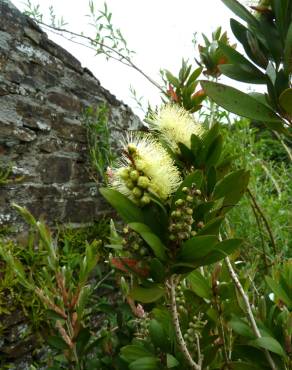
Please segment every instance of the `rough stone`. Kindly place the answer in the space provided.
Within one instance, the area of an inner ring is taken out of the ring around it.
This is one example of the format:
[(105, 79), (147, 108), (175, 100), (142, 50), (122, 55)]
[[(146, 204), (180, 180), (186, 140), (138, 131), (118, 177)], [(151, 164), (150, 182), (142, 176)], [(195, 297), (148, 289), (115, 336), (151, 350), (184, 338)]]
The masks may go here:
[(137, 128), (140, 124), (139, 120), (126, 105), (116, 99), (109, 91), (105, 90), (90, 71), (82, 67), (79, 61), (67, 51), (49, 39), (36, 23), (26, 16), (20, 13), (10, 1), (0, 0), (0, 166), (12, 164), (12, 179), (18, 181), (0, 187), (0, 225), (12, 225), (17, 231), (25, 230), (25, 224), (12, 208), (10, 204), (14, 202), (28, 207), (36, 217), (42, 217), (52, 226), (55, 222), (72, 223), (77, 226), (92, 222), (107, 210), (105, 203), (100, 198), (94, 182), (89, 176), (86, 131), (83, 121), (83, 112), (88, 106), (96, 107), (105, 102), (109, 108), (109, 124), (111, 128), (113, 146), (123, 132)]

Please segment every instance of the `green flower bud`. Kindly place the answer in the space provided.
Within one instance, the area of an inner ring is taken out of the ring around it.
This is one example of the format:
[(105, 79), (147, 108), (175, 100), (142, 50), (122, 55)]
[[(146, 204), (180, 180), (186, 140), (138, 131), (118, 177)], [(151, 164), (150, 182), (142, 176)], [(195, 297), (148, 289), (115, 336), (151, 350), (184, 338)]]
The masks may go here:
[(140, 247), (138, 243), (137, 242), (133, 242), (135, 243), (132, 243), (131, 247), (135, 250), (137, 250), (135, 251), (139, 250)]
[(139, 172), (136, 170), (134, 170), (130, 172), (130, 176), (131, 180), (136, 181), (138, 180), (139, 176)]
[(184, 228), (184, 224), (182, 223), (177, 223), (176, 226), (177, 231), (178, 230), (182, 230)]
[(123, 167), (125, 168), (121, 168), (119, 172), (120, 177), (124, 180), (127, 180), (129, 177), (129, 168)]
[(187, 193), (188, 193), (189, 189), (187, 187), (183, 187), (182, 190), (182, 192)]
[(179, 239), (181, 240), (185, 239), (185, 233), (179, 233), (178, 236)]
[(175, 218), (176, 216), (176, 211), (172, 211), (171, 213), (171, 217)]
[(188, 215), (192, 215), (193, 213), (193, 209), (192, 209), (188, 207), (187, 209), (186, 207), (186, 212)]
[(190, 328), (187, 330), (188, 335), (189, 334), (190, 335), (194, 334), (194, 329)]
[(132, 195), (133, 194), (135, 198), (141, 198), (143, 194), (141, 189), (138, 187), (134, 187), (132, 191)]
[(129, 231), (128, 227), (124, 227), (123, 229), (123, 233), (127, 234)]
[(179, 199), (175, 201), (175, 205), (178, 206), (180, 206), (184, 204), (184, 200), (183, 199)]
[(193, 197), (189, 195), (186, 197), (186, 201), (190, 203), (194, 202), (193, 201)]
[(182, 214), (180, 210), (179, 210), (176, 211), (176, 216), (174, 217), (179, 218), (183, 215)]
[(173, 241), (177, 238), (176, 237), (174, 234), (170, 234), (169, 237), (170, 240)]
[(140, 176), (138, 179), (137, 185), (142, 188), (145, 189), (147, 189), (150, 183), (150, 180), (145, 176)]
[(134, 189), (135, 185), (134, 184), (131, 180), (127, 180), (129, 181), (126, 181), (125, 186), (126, 184), (126, 187), (130, 190)]
[(199, 228), (203, 228), (204, 226), (204, 224), (201, 220), (199, 223), (198, 221), (197, 227)]
[(147, 253), (147, 249), (143, 247), (143, 248), (140, 249), (140, 254), (141, 256), (145, 256)]
[(196, 191), (195, 189), (195, 194), (199, 196), (201, 196), (202, 193), (201, 192), (198, 188)]
[(185, 221), (190, 225), (192, 225), (194, 220), (193, 219), (192, 217), (187, 217), (189, 218)]
[(146, 205), (150, 203), (151, 202), (151, 198), (147, 195), (143, 195), (143, 197), (141, 199), (141, 203), (142, 205)]
[(192, 232), (191, 230), (191, 236), (193, 237), (197, 235), (197, 232), (193, 230)]

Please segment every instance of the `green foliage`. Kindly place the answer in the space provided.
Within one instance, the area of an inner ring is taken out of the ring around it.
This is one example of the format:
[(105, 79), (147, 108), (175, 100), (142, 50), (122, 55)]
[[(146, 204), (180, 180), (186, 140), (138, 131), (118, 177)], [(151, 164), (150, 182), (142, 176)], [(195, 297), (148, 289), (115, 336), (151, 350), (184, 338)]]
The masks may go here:
[(254, 7), (256, 14), (250, 12), (236, 0), (222, 0), (224, 4), (246, 23), (246, 26), (231, 18), (231, 28), (235, 36), (245, 49), (248, 59), (225, 44), (219, 42), (219, 49), (229, 62), (219, 67), (220, 71), (227, 76), (236, 80), (256, 84), (264, 84), (266, 88), (266, 93), (254, 95), (243, 93), (236, 89), (216, 83), (204, 82), (203, 87), (208, 96), (217, 103), (230, 111), (239, 115), (264, 122), (272, 130), (283, 130), (284, 125), (291, 126), (291, 95), (290, 91), (291, 77), (290, 61), (291, 57), (291, 48), (292, 2), (288, 0), (282, 1), (272, 1), (270, 5)]
[(115, 158), (115, 155), (112, 148), (111, 143), (111, 134), (110, 129), (108, 123), (108, 108), (105, 104), (95, 109), (91, 107), (86, 109), (84, 116), (84, 122), (86, 126), (87, 130), (87, 139), (89, 150), (89, 154), (91, 169), (91, 173), (94, 178), (97, 173), (103, 180), (104, 178), (105, 172), (108, 166), (111, 166)]
[(181, 68), (177, 77), (174, 76), (170, 71), (166, 70), (161, 70), (161, 76), (163, 80), (166, 92), (164, 94), (169, 102), (180, 105), (185, 109), (191, 113), (195, 112), (201, 108), (201, 104), (205, 98), (205, 95), (202, 90), (197, 90), (198, 84), (199, 83), (198, 78), (201, 74), (202, 68), (193, 69), (192, 65), (183, 59)]

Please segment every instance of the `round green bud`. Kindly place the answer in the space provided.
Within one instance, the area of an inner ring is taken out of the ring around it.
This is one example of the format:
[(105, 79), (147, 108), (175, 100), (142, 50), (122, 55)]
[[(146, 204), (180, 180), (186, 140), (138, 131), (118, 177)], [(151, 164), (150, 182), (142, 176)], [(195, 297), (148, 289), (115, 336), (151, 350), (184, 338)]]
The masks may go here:
[(184, 334), (184, 339), (187, 340), (189, 339), (189, 335), (187, 334), (188, 333)]
[(193, 201), (193, 197), (189, 195), (186, 197), (186, 201), (190, 203), (194, 202)]
[(195, 189), (195, 194), (199, 196), (202, 194), (200, 190), (198, 188), (196, 191)]
[(143, 247), (143, 248), (140, 249), (140, 254), (141, 256), (145, 256), (147, 253), (147, 249)]
[(188, 207), (187, 209), (186, 207), (186, 212), (188, 215), (192, 215), (193, 213), (193, 209), (192, 209)]
[(145, 189), (147, 189), (150, 183), (150, 180), (145, 176), (140, 176), (138, 179), (137, 185), (142, 188)]
[(131, 180), (136, 181), (137, 181), (139, 177), (139, 172), (137, 170), (133, 170), (130, 172), (130, 176)]
[(143, 194), (141, 189), (138, 187), (134, 187), (132, 191), (132, 195), (133, 194), (135, 198), (141, 198)]
[(138, 243), (137, 242), (133, 242), (135, 243), (132, 243), (131, 247), (132, 245), (132, 247), (135, 251), (139, 250), (140, 247)]
[(192, 225), (194, 220), (193, 219), (192, 217), (187, 217), (189, 218), (185, 221), (190, 225)]
[(151, 198), (149, 196), (144, 194), (142, 198), (141, 199), (141, 203), (142, 205), (146, 205), (150, 203), (151, 202)]
[(127, 240), (126, 239), (122, 239), (122, 243), (121, 241), (122, 245), (126, 246), (124, 245), (127, 245)]
[(182, 192), (187, 193), (188, 193), (189, 189), (187, 187), (183, 187), (182, 190)]
[(175, 219), (176, 215), (176, 211), (172, 211), (171, 213), (171, 217), (174, 217)]
[(121, 171), (118, 172), (120, 176), (123, 180), (127, 180), (129, 177), (129, 169), (125, 167), (119, 170)]
[(184, 204), (184, 200), (183, 199), (179, 199), (175, 201), (175, 205), (178, 206), (180, 206)]
[(124, 227), (123, 229), (123, 233), (126, 234), (130, 231), (129, 230), (128, 227)]
[(178, 230), (182, 230), (184, 228), (184, 224), (182, 223), (177, 223), (176, 226), (177, 231)]
[(181, 240), (185, 239), (185, 233), (179, 233), (178, 236), (179, 239)]
[(197, 232), (193, 230), (191, 232), (191, 236), (193, 236), (193, 237), (197, 235)]
[(129, 181), (126, 181), (125, 186), (126, 184), (126, 187), (130, 190), (134, 189), (135, 185), (134, 184), (131, 180), (127, 180)]
[(170, 234), (169, 237), (170, 240), (173, 241), (177, 238), (176, 237), (174, 234)]
[(174, 217), (179, 218), (183, 215), (182, 214), (180, 210), (179, 210), (176, 211), (176, 216)]

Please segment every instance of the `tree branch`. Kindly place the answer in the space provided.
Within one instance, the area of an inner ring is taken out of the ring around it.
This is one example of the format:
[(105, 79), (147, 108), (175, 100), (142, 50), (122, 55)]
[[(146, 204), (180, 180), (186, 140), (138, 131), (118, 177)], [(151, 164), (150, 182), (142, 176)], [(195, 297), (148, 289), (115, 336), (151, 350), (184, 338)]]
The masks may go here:
[(270, 238), (274, 253), (276, 254), (277, 253), (275, 240), (270, 226), (267, 219), (265, 215), (258, 204), (254, 196), (251, 192), (249, 188), (247, 188), (247, 192), (251, 199), (256, 209), (262, 218), (268, 233)]
[[(242, 286), (238, 278), (236, 273), (233, 268), (231, 263), (229, 257), (226, 257), (225, 260), (226, 263), (231, 277), (243, 300), (246, 308), (246, 312), (253, 331), (256, 337), (257, 338), (261, 338), (262, 336), (258, 328), (250, 305), (249, 299)], [(264, 352), (271, 369), (276, 370), (278, 370), (277, 369), (273, 360), (268, 350), (264, 349)]]
[(192, 358), (189, 352), (181, 331), (177, 309), (176, 302), (175, 287), (176, 289), (175, 277), (176, 276), (172, 275), (169, 281), (169, 285), (171, 300), (171, 309), (174, 327), (175, 327), (176, 336), (178, 341), (179, 346), (185, 358), (193, 370), (201, 370), (202, 368), (203, 356), (201, 355), (199, 339), (198, 335), (196, 335), (197, 348), (198, 358), (198, 363), (195, 362)]
[[(60, 36), (64, 37), (62, 34), (63, 32), (72, 36), (84, 39), (90, 42), (91, 45), (97, 45), (103, 48), (116, 55), (116, 58), (106, 52), (103, 53), (108, 57), (120, 62), (134, 69), (149, 81), (153, 85), (163, 93), (166, 94), (162, 87), (135, 64), (132, 61), (129, 57), (124, 55), (117, 50), (111, 47), (88, 36), (76, 33), (63, 28), (60, 28), (52, 26), (37, 20), (34, 20), (39, 24), (49, 29), (54, 31), (61, 32)], [(68, 40), (74, 42), (73, 40), (66, 38)], [(97, 49), (92, 48), (95, 50)]]

